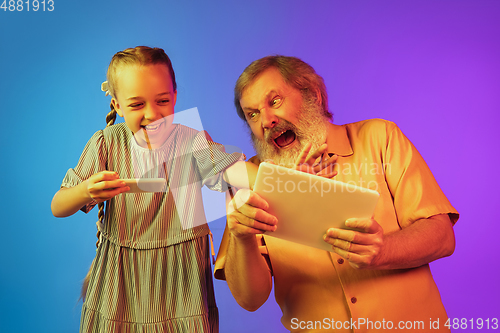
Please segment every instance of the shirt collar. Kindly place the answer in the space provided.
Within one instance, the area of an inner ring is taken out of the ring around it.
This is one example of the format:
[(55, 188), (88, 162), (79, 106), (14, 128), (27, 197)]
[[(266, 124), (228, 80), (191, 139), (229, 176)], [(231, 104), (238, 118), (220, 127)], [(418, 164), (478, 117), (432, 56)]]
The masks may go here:
[(353, 152), (350, 141), (347, 131), (346, 126), (342, 126), (333, 124), (329, 124), (328, 132), (327, 136), (328, 152), (333, 153), (339, 156), (349, 156), (353, 154)]

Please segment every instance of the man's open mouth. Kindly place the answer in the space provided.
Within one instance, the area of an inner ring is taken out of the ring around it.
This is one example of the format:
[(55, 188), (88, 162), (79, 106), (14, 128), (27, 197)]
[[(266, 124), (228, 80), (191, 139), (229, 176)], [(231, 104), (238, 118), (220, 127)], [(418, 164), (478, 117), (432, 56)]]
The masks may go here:
[(294, 132), (291, 130), (286, 130), (278, 136), (273, 140), (276, 145), (280, 148), (285, 148), (289, 146), (296, 140), (296, 136)]

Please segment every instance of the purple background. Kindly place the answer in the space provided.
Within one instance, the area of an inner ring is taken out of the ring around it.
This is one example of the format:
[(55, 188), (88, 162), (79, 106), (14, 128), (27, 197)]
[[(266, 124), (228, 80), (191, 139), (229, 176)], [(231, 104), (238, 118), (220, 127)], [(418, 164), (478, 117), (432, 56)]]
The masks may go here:
[[(431, 268), (449, 316), (453, 318), (499, 318), (500, 314), (498, 218), (499, 184), (498, 170), (500, 101), (500, 0), (317, 1), (148, 1), (55, 1), (54, 12), (12, 12), (0, 10), (0, 86), (2, 202), (2, 256), (0, 270), (0, 332), (78, 332), (81, 304), (77, 302), (81, 282), (94, 255), (96, 211), (58, 220), (51, 215), (50, 202), (67, 169), (75, 165), (85, 143), (95, 131), (103, 127), (109, 101), (99, 90), (111, 56), (119, 50), (136, 45), (161, 46), (171, 56), (178, 79), (178, 111), (197, 106), (204, 126), (216, 141), (241, 147), (248, 157), (253, 153), (247, 134), (232, 105), (232, 88), (239, 74), (251, 61), (269, 54), (295, 55), (310, 63), (325, 80), (335, 123), (340, 124), (376, 117), (395, 121), (423, 155), (445, 193), (462, 215), (455, 228), (457, 247), (453, 256), (432, 263)], [(220, 314), (221, 332), (281, 332), (280, 311), (272, 297), (256, 313), (248, 313), (236, 304), (224, 282), (216, 281), (215, 285)], [(225, 222), (221, 219), (210, 224), (218, 245)]]

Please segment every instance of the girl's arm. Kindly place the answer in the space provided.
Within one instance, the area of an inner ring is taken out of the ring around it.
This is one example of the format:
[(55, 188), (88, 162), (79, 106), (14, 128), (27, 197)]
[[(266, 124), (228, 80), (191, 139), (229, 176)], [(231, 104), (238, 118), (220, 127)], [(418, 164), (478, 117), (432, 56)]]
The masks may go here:
[(238, 161), (225, 170), (223, 177), (226, 182), (235, 187), (240, 188), (248, 188), (253, 189), (258, 168), (258, 166), (250, 162)]
[(102, 171), (91, 176), (90, 178), (75, 186), (70, 188), (61, 188), (54, 196), (51, 205), (52, 214), (56, 217), (66, 217), (74, 214), (84, 206), (92, 201), (101, 202), (106, 201), (118, 194), (128, 191), (130, 188), (126, 185), (124, 181), (120, 180), (118, 174), (112, 171)]
[[(310, 154), (311, 144), (307, 143), (299, 155), (295, 163), (294, 169), (328, 178), (335, 176), (337, 172), (333, 170), (335, 164), (337, 159), (337, 155), (327, 159), (326, 158), (322, 158), (320, 163), (315, 164), (319, 157), (324, 155), (327, 150), (327, 145), (325, 144), (321, 146), (314, 152)], [(248, 188), (252, 190), (254, 186), (258, 168), (258, 166), (250, 162), (239, 161), (227, 168), (223, 176), (225, 181), (231, 185), (238, 188)]]

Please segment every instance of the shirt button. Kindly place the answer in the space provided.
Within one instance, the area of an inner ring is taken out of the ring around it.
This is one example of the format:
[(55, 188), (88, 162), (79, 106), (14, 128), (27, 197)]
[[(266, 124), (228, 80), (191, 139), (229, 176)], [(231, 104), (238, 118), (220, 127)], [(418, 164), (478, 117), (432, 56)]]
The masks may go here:
[(338, 264), (343, 264), (344, 263), (344, 259), (340, 258), (337, 260)]
[(357, 298), (356, 297), (352, 297), (351, 299), (351, 303), (354, 304), (357, 302)]

